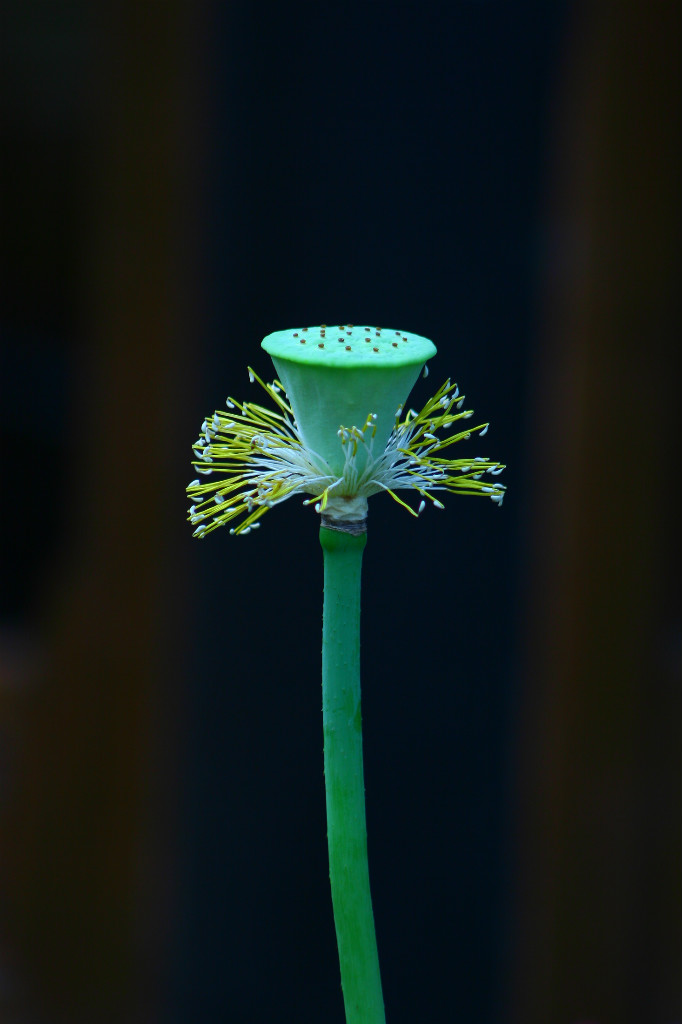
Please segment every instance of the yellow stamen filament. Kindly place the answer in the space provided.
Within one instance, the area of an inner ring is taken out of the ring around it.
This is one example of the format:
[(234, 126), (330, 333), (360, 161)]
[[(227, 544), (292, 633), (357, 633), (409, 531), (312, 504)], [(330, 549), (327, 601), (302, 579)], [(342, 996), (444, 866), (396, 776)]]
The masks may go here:
[[(203, 482), (196, 480), (186, 488), (192, 503), (188, 518), (196, 526), (195, 535), (202, 537), (222, 525), (240, 520), (230, 532), (240, 534), (255, 528), (268, 509), (298, 493), (313, 495), (304, 501), (323, 513), (332, 495), (341, 498), (367, 497), (383, 490), (416, 518), (425, 505), (421, 501), (418, 512), (395, 493), (397, 489), (413, 490), (439, 508), (444, 506), (429, 492), (435, 489), (487, 497), (501, 505), (506, 487), (500, 483), (482, 481), (483, 474), (498, 475), (505, 465), (480, 457), (452, 459), (439, 455), (454, 444), (487, 432), (487, 422), (441, 438), (437, 433), (473, 415), (473, 410), (460, 411), (463, 401), (456, 386), (447, 381), (419, 412), (410, 408), (401, 420), (402, 408), (397, 411), (394, 428), (383, 453), (373, 452), (377, 418), (370, 411), (362, 428), (341, 426), (338, 432), (346, 460), (342, 476), (335, 475), (323, 458), (305, 447), (279, 380), (267, 385), (249, 368), (250, 381), (258, 383), (276, 407), (276, 411), (252, 402), (240, 402), (230, 397), (226, 401), (227, 411), (218, 411), (204, 421), (199, 441), (194, 446), (195, 459), (192, 464), (200, 475), (216, 478)], [(357, 459), (360, 449), (364, 449), (362, 463)]]

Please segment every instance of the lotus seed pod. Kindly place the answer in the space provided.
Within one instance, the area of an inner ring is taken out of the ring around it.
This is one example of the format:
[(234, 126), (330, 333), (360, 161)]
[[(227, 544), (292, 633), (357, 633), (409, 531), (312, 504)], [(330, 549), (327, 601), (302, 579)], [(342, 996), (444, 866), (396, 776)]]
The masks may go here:
[(344, 454), (338, 435), (339, 427), (362, 429), (369, 416), (376, 416), (375, 451), (382, 452), (395, 425), (397, 410), (404, 405), (422, 367), (437, 351), (431, 340), (412, 333), (385, 328), (361, 327), (348, 324), (291, 329), (272, 333), (263, 340), (262, 347), (271, 357), (291, 404), (301, 437), (308, 448), (324, 458), (334, 473), (343, 473)]

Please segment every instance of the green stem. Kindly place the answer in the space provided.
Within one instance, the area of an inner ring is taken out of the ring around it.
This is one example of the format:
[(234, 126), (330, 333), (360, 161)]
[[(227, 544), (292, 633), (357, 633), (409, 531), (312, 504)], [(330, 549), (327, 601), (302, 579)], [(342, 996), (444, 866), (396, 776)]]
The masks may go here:
[(324, 756), (328, 842), (331, 889), (347, 1024), (385, 1024), (385, 1019), (369, 881), (364, 790), (360, 688), (360, 589), (362, 556), (367, 534), (354, 535), (321, 527), (320, 540), (324, 554), (324, 599), (322, 661)]

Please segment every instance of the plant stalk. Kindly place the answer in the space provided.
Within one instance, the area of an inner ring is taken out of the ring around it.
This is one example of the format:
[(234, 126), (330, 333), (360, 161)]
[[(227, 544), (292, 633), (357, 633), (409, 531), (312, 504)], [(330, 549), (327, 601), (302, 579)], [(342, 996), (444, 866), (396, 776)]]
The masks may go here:
[(322, 527), (319, 535), (324, 555), (324, 596), (322, 662), (324, 759), (330, 879), (343, 994), (347, 1024), (385, 1024), (385, 1019), (368, 870), (362, 740), (360, 680), (360, 592), (362, 553), (366, 542), (366, 533), (355, 535)]

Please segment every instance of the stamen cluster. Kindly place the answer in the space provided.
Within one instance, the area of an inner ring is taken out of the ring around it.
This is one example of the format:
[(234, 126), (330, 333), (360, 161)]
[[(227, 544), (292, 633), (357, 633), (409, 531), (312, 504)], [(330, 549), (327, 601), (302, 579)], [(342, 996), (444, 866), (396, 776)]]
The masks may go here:
[[(445, 506), (429, 492), (442, 490), (489, 497), (501, 506), (506, 487), (494, 480), (486, 482), (484, 476), (497, 477), (505, 466), (482, 457), (453, 459), (440, 454), (457, 442), (487, 434), (488, 422), (440, 437), (436, 433), (473, 416), (473, 410), (461, 411), (465, 400), (448, 380), (420, 411), (397, 409), (393, 429), (383, 451), (375, 454), (376, 415), (370, 412), (363, 426), (339, 426), (338, 437), (344, 451), (343, 473), (333, 473), (325, 459), (305, 446), (279, 380), (267, 385), (249, 368), (250, 382), (257, 381), (277, 407), (278, 412), (257, 404), (226, 399), (226, 411), (217, 411), (203, 422), (201, 436), (193, 446), (195, 471), (202, 477), (217, 477), (204, 482), (198, 477), (186, 488), (191, 501), (189, 520), (196, 528), (193, 535), (202, 538), (218, 527), (239, 520), (229, 533), (246, 534), (260, 526), (260, 519), (268, 509), (299, 493), (311, 496), (303, 502), (323, 514), (336, 499), (364, 499), (383, 490), (416, 517), (422, 513), (428, 500), (439, 510)], [(395, 490), (413, 490), (422, 497), (416, 510), (401, 499)]]

